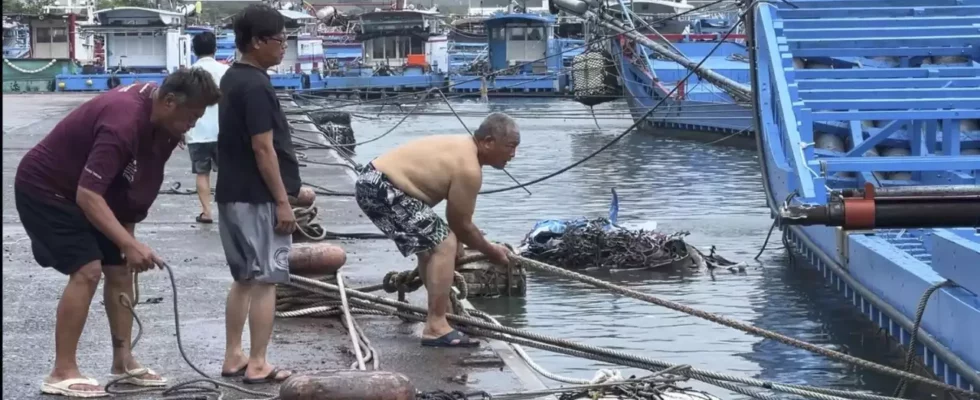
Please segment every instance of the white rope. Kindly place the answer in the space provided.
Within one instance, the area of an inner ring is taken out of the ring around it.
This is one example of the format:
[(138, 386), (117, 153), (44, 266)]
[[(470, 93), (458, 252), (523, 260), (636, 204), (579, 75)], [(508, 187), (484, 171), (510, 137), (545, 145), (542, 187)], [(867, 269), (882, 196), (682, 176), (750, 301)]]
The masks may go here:
[(349, 306), (342, 274), (338, 271), (336, 274), (336, 279), (338, 283), (339, 292), (341, 300), (344, 317), (353, 346), (353, 350), (355, 354), (358, 369), (362, 370), (366, 370), (364, 359), (358, 339), (358, 332), (355, 328)]

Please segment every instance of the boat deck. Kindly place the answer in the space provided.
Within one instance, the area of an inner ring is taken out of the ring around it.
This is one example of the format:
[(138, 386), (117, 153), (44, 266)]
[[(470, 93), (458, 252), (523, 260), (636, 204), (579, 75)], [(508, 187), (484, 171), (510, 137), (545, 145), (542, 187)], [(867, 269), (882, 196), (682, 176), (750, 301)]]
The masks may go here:
[[(793, 204), (827, 205), (833, 190), (879, 187), (933, 187), (937, 185), (980, 186), (980, 91), (975, 89), (980, 81), (980, 35), (975, 28), (980, 21), (980, 0), (798, 0), (791, 3), (761, 4), (753, 18), (758, 83), (756, 97), (762, 131), (759, 138), (770, 206), (779, 207), (786, 199)], [(974, 228), (947, 228), (852, 230), (816, 225), (789, 227), (788, 238), (795, 249), (868, 318), (906, 346), (910, 343), (913, 321), (921, 317), (921, 332), (915, 349), (920, 361), (942, 381), (967, 389), (980, 390), (980, 295), (980, 233)], [(925, 293), (939, 284), (947, 285), (932, 293), (923, 312), (918, 309)], [(963, 214), (963, 226), (970, 226), (978, 216)]]

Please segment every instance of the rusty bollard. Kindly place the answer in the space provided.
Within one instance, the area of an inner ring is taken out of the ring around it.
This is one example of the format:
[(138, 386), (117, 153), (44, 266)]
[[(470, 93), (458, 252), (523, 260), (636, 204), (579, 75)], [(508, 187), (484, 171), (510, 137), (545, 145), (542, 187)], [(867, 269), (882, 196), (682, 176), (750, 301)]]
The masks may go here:
[(285, 400), (415, 400), (416, 389), (408, 378), (401, 374), (383, 371), (334, 370), (293, 376), (287, 379), (280, 387), (280, 399)]

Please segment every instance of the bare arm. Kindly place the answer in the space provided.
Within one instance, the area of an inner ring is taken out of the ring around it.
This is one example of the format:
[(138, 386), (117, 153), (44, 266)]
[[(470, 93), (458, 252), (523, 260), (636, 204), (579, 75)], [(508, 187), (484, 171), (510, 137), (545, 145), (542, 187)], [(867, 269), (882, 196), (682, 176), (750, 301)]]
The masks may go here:
[(482, 175), (480, 170), (475, 168), (468, 168), (458, 171), (452, 180), (447, 198), (447, 217), (450, 228), (461, 242), (486, 254), (493, 246), (482, 234), (478, 228), (472, 221), (477, 196), (482, 183)]
[(136, 242), (134, 237), (117, 219), (102, 196), (94, 191), (85, 188), (79, 185), (76, 195), (76, 203), (83, 211), (88, 220), (101, 232), (111, 240), (122, 250), (132, 247)]
[(273, 144), (273, 133), (270, 129), (269, 131), (251, 136), (251, 145), (255, 155), (258, 168), (263, 180), (273, 197), (277, 205), (288, 204), (288, 197), (281, 177), (278, 160)]

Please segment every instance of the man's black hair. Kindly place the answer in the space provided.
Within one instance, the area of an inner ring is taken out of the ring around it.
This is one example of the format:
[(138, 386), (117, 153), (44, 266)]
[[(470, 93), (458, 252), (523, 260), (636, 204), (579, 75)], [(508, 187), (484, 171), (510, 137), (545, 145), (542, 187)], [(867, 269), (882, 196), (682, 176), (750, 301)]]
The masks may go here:
[(212, 56), (216, 53), (216, 37), (214, 33), (209, 31), (205, 31), (194, 36), (192, 40), (192, 50), (197, 57)]
[(285, 29), (285, 19), (279, 11), (268, 5), (264, 4), (251, 4), (244, 9), (234, 18), (233, 25), (233, 30), (235, 34), (235, 43), (238, 50), (243, 54), (251, 51), (250, 44), (253, 39), (266, 39), (279, 34)]
[(160, 86), (158, 94), (161, 98), (168, 94), (172, 94), (176, 97), (178, 104), (186, 104), (198, 107), (207, 107), (217, 104), (221, 97), (221, 92), (210, 73), (200, 68), (188, 68), (184, 67), (168, 75)]

